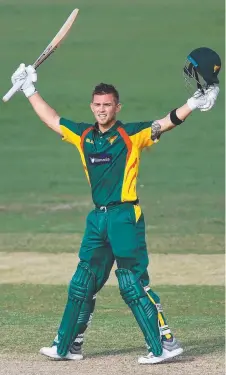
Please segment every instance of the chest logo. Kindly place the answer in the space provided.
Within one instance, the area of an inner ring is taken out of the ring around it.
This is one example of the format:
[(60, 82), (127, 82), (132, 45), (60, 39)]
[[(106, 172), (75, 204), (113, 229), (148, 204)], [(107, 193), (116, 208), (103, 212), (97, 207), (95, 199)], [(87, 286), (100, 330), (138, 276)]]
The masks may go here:
[(104, 153), (100, 153), (98, 154), (89, 154), (88, 156), (89, 160), (89, 164), (92, 165), (98, 165), (107, 164), (111, 164), (112, 160), (112, 155), (110, 154)]
[(115, 141), (118, 136), (116, 136), (118, 135), (114, 136), (107, 138), (107, 139), (111, 145), (112, 145), (114, 141)]

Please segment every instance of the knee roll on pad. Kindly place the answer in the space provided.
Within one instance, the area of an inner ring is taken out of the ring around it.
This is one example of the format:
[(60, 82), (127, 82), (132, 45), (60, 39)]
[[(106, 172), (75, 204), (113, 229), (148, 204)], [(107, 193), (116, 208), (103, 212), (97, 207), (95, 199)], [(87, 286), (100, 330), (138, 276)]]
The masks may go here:
[(119, 269), (115, 272), (118, 279), (121, 296), (131, 309), (144, 335), (148, 348), (152, 351), (154, 355), (158, 356), (162, 354), (162, 347), (159, 328), (158, 323), (158, 314), (155, 305), (151, 302), (143, 288), (140, 282), (130, 270), (124, 269)]
[(82, 302), (88, 298), (88, 299), (92, 299), (93, 297), (94, 292), (95, 288), (95, 276), (91, 270), (90, 269), (88, 264), (84, 262), (80, 262), (77, 267), (77, 269), (74, 275), (73, 276), (69, 286), (69, 297), (73, 300), (77, 300), (78, 302)]
[(115, 272), (118, 279), (120, 292), (122, 297), (127, 304), (129, 305), (134, 302), (138, 299), (146, 296), (146, 294), (139, 280), (136, 279), (134, 274), (129, 270), (125, 269), (119, 269)]

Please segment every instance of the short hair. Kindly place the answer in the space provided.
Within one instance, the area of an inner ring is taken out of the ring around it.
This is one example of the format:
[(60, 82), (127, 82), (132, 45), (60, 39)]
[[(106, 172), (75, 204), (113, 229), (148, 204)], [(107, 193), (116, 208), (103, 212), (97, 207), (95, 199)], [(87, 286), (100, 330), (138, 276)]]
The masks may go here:
[(119, 94), (117, 90), (113, 85), (104, 83), (99, 83), (94, 89), (92, 93), (92, 101), (94, 97), (94, 95), (98, 95), (111, 94), (113, 95), (117, 104), (119, 103)]

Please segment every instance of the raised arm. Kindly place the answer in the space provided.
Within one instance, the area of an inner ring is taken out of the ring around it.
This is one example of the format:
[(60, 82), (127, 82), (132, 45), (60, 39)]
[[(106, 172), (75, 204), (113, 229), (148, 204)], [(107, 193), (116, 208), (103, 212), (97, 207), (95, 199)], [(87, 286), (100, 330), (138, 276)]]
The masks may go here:
[(60, 117), (54, 109), (47, 104), (44, 100), (39, 94), (40, 93), (36, 92), (32, 95), (28, 99), (34, 110), (40, 119), (50, 128), (62, 136), (62, 132), (60, 126)]
[(35, 70), (32, 65), (25, 67), (25, 64), (20, 64), (19, 68), (14, 73), (11, 78), (13, 85), (19, 81), (24, 81), (20, 91), (22, 91), (29, 101), (34, 110), (41, 120), (50, 128), (54, 131), (61, 135), (62, 133), (60, 126), (60, 117), (54, 109), (49, 106), (39, 94), (36, 90), (34, 84), (37, 80), (37, 74)]
[(204, 90), (204, 95), (200, 90), (196, 91), (192, 97), (188, 99), (186, 103), (182, 106), (173, 110), (168, 114), (164, 118), (156, 120), (152, 123), (152, 139), (154, 140), (160, 138), (161, 134), (174, 128), (178, 125), (182, 124), (185, 120), (195, 109), (199, 109), (201, 111), (207, 111), (211, 109), (214, 105), (216, 101), (217, 97), (219, 93), (219, 88), (216, 84), (208, 87), (208, 89)]

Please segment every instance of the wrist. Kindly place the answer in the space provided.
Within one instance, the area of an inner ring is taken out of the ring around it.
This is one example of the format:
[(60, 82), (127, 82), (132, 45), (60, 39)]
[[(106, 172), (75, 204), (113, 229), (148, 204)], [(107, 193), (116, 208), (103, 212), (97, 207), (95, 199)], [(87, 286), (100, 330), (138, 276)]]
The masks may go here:
[(34, 85), (32, 83), (30, 86), (25, 89), (23, 89), (23, 91), (24, 95), (28, 98), (30, 97), (37, 92), (37, 91)]
[(193, 111), (198, 108), (198, 105), (197, 100), (193, 97), (192, 97), (187, 100), (187, 104), (191, 111)]

